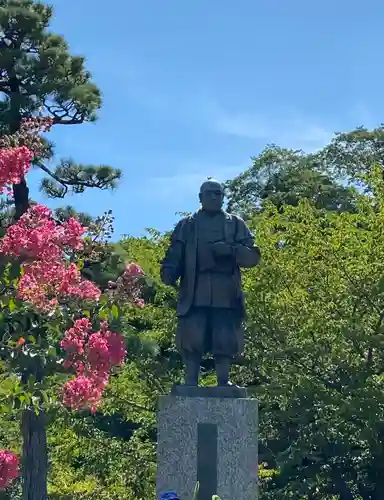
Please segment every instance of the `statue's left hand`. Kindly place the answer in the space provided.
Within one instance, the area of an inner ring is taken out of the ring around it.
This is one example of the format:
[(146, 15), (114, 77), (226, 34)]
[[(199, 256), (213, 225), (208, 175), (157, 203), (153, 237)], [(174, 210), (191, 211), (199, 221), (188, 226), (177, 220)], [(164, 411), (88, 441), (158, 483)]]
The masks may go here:
[(233, 247), (227, 243), (222, 241), (221, 242), (217, 242), (212, 244), (212, 249), (214, 253), (216, 256), (225, 257), (233, 255)]

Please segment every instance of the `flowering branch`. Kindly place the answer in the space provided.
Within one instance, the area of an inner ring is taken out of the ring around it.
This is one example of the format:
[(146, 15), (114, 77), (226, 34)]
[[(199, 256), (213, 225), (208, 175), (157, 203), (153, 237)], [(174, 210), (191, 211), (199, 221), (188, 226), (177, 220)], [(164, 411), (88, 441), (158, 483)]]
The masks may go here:
[[(79, 254), (92, 254), (94, 242), (109, 230), (102, 225), (89, 229), (73, 217), (60, 221), (55, 220), (52, 213), (47, 207), (36, 204), (20, 215), (16, 223), (10, 226), (0, 242), (0, 255), (11, 260), (4, 267), (0, 293), (1, 305), (4, 311), (3, 323), (5, 330), (0, 345), (1, 357), (6, 359), (19, 376), (21, 391), (29, 390), (23, 393), (24, 404), (40, 411), (44, 397), (44, 377), (49, 363), (57, 368), (57, 363), (61, 363), (56, 354), (57, 339), (47, 339), (47, 331), (56, 328), (59, 336), (61, 324), (50, 325), (59, 318), (63, 319), (70, 310), (69, 304), (75, 300), (78, 306), (83, 299), (100, 310), (99, 319), (104, 313), (100, 289), (81, 275), (81, 271), (74, 261)], [(97, 331), (93, 331), (93, 323), (90, 316), (74, 320), (71, 328), (67, 329), (59, 344), (65, 355), (64, 368), (74, 371), (75, 377), (62, 386), (62, 403), (75, 410), (89, 408), (94, 412), (101, 402), (102, 395), (114, 367), (122, 366), (125, 356), (124, 341), (120, 334), (111, 331), (107, 321), (100, 321)], [(46, 144), (36, 133), (49, 130), (54, 120), (41, 118), (24, 120), (21, 130), (13, 135), (0, 138), (0, 193), (12, 194), (10, 188), (23, 182), (34, 158), (44, 153)], [(124, 274), (109, 286), (104, 302), (112, 301), (133, 304), (138, 307), (143, 307), (140, 281), (144, 274), (140, 267), (132, 263), (125, 267)], [(10, 451), (0, 450), (0, 489), (6, 488), (18, 474), (19, 458)], [(25, 309), (16, 310), (18, 301), (13, 299), (18, 299), (26, 303), (38, 316), (25, 322)], [(15, 268), (17, 276), (8, 276), (11, 268)], [(93, 239), (92, 231), (97, 234)]]

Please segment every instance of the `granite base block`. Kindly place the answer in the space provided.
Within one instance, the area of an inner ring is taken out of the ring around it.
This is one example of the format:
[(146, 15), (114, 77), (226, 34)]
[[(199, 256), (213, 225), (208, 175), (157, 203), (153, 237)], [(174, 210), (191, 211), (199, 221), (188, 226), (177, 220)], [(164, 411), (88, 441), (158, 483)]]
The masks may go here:
[[(192, 500), (197, 480), (200, 484), (199, 500), (211, 500), (211, 494), (218, 494), (222, 500), (257, 500), (257, 479), (258, 457), (257, 429), (258, 425), (258, 405), (256, 400), (242, 397), (228, 397), (212, 390), (204, 391), (205, 388), (197, 388), (197, 393), (192, 397), (175, 395), (181, 392), (176, 390), (171, 395), (161, 397), (159, 402), (158, 421), (157, 493), (158, 497), (166, 491), (172, 490), (177, 492), (181, 500)], [(239, 391), (239, 395), (245, 394)]]

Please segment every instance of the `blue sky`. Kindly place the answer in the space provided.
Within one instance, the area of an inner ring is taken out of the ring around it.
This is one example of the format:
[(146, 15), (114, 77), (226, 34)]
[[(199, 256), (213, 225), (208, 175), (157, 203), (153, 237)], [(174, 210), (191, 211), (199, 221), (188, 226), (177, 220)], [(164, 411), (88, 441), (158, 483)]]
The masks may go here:
[[(84, 55), (95, 82), (103, 92), (104, 104), (96, 124), (56, 128), (51, 137), (56, 143), (57, 157), (71, 157), (82, 163), (106, 164), (122, 169), (125, 178), (114, 193), (94, 191), (67, 198), (65, 203), (95, 215), (112, 208), (116, 218), (115, 235), (140, 234), (149, 226), (164, 230), (171, 228), (177, 218), (176, 212), (191, 211), (198, 207), (197, 194), (200, 183), (209, 175), (225, 181), (250, 166), (250, 157), (258, 154), (266, 144), (273, 142), (284, 146), (314, 150), (327, 143), (335, 131), (347, 130), (359, 125), (372, 127), (383, 121), (382, 80), (382, 61), (384, 2), (369, 0), (363, 3), (352, 0), (324, 0), (318, 3), (302, 0), (113, 0), (109, 3), (98, 0), (54, 0), (55, 18), (51, 29), (65, 36), (73, 54)], [(32, 197), (53, 206), (37, 192), (36, 173), (31, 176)]]

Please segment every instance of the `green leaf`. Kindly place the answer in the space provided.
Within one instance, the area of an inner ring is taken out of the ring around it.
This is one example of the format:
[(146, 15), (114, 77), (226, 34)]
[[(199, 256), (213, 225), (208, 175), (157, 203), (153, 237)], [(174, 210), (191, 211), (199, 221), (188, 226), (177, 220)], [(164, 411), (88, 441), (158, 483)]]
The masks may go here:
[(193, 497), (193, 500), (197, 500), (199, 492), (200, 486), (199, 482), (197, 482), (195, 486)]
[(49, 402), (49, 398), (46, 391), (42, 390), (41, 393), (44, 403), (48, 404)]
[(57, 351), (55, 347), (51, 346), (51, 348), (50, 346), (47, 352), (48, 356), (52, 357), (56, 357), (57, 355)]
[(107, 321), (108, 319), (108, 312), (105, 310), (100, 310), (98, 314), (98, 317), (102, 320)]
[(111, 308), (111, 312), (114, 318), (117, 319), (119, 316), (119, 310), (117, 306), (115, 305), (117, 304), (113, 304)]
[(28, 392), (25, 392), (24, 394), (24, 398), (26, 406), (30, 406), (32, 399), (32, 394)]
[(16, 307), (16, 304), (13, 298), (10, 298), (9, 302), (8, 303), (8, 307), (11, 313), (15, 311)]
[(36, 377), (33, 375), (29, 375), (27, 384), (29, 391), (33, 393), (34, 388), (36, 383)]
[(100, 305), (104, 306), (105, 305), (107, 304), (109, 300), (107, 296), (103, 294), (102, 296), (101, 294), (99, 301)]
[(0, 413), (8, 415), (11, 413), (13, 408), (11, 404), (0, 404)]

